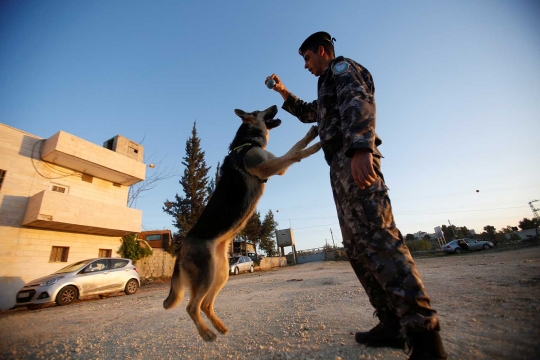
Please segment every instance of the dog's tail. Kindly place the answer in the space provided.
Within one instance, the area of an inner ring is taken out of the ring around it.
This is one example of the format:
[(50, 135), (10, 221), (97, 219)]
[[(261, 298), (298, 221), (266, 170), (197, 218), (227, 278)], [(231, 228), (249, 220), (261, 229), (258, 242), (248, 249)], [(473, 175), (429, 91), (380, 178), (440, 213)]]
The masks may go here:
[(181, 275), (180, 254), (176, 261), (174, 270), (171, 279), (171, 283), (170, 292), (168, 296), (163, 303), (163, 307), (168, 310), (180, 304), (184, 296), (185, 282), (184, 284), (182, 273)]

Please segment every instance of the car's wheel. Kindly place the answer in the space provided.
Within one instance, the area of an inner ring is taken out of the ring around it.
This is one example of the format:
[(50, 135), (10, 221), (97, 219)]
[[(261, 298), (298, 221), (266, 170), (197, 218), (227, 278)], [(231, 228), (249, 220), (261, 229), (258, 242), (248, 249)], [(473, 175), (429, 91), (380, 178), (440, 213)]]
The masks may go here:
[(490, 249), (490, 245), (486, 244), (484, 244), (483, 247), (484, 250), (486, 250)]
[(255, 267), (251, 266), (249, 271), (251, 272), (249, 273), (253, 273), (254, 272), (254, 268)]
[(127, 283), (124, 290), (125, 294), (130, 295), (134, 294), (137, 290), (139, 286), (139, 285), (137, 281), (138, 280), (132, 279), (127, 282)]
[(61, 306), (68, 305), (74, 302), (77, 298), (77, 290), (75, 287), (71, 286), (66, 286), (59, 292), (56, 298), (56, 303)]
[(456, 254), (461, 254), (462, 253), (462, 249), (460, 248), (456, 248), (455, 251)]
[(237, 267), (235, 267), (234, 271), (234, 275), (238, 275), (239, 273), (239, 268)]

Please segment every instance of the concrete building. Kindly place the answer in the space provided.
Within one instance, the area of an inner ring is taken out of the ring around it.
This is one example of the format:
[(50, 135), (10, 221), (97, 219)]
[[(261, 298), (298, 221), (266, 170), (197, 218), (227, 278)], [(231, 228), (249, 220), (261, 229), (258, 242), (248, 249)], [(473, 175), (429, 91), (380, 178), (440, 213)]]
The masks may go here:
[(45, 140), (36, 136), (0, 123), (0, 309), (10, 309), (15, 303), (16, 293), (26, 282), (51, 273), (76, 261), (101, 256), (118, 257), (117, 251), (120, 245), (120, 238), (124, 235), (140, 232), (143, 212), (127, 207), (128, 187), (145, 179), (146, 166), (143, 162), (143, 147), (119, 135), (99, 146), (62, 131)]

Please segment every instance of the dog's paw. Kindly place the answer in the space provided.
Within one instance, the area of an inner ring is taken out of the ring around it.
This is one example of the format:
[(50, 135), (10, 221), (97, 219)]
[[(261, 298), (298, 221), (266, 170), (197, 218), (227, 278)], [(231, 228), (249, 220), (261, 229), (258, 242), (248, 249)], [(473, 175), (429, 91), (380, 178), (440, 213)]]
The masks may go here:
[(209, 329), (207, 329), (205, 330), (200, 332), (200, 335), (205, 342), (212, 342), (216, 340), (217, 336), (216, 334)]
[(229, 331), (230, 330), (226, 327), (225, 326), (221, 327), (216, 327), (216, 329), (217, 329), (219, 333), (224, 335), (228, 333)]
[(308, 136), (313, 139), (318, 136), (318, 126), (312, 126), (308, 132)]

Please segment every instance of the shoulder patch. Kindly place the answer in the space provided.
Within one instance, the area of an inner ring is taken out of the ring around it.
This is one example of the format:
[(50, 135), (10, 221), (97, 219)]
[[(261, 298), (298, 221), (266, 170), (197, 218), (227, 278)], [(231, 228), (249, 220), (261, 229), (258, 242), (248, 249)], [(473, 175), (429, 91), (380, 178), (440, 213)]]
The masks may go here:
[(341, 74), (349, 70), (349, 64), (345, 61), (340, 61), (334, 65), (332, 69), (333, 73), (337, 75)]

